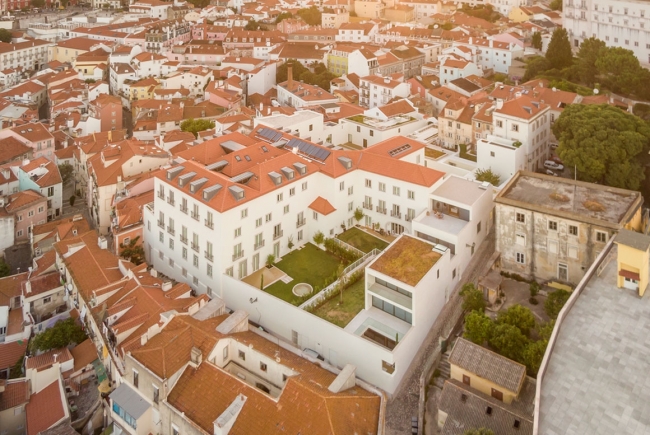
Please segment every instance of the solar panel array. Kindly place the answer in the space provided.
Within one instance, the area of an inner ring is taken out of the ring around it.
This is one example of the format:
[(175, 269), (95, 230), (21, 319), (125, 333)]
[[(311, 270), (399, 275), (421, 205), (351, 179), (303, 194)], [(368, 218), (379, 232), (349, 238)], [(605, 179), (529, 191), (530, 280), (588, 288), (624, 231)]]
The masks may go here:
[(262, 137), (270, 141), (271, 142), (275, 142), (282, 138), (282, 133), (279, 132), (273, 129), (267, 128), (260, 128), (257, 133)]
[(323, 162), (328, 158), (331, 152), (325, 149), (311, 144), (302, 140), (294, 138), (289, 141), (285, 146), (285, 148), (297, 148), (303, 154), (310, 158)]

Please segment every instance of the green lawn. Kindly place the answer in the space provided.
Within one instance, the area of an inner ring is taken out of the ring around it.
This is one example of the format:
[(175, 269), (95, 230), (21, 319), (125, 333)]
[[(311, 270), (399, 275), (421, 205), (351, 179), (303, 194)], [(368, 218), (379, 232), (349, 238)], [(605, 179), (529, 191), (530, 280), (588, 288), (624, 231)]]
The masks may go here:
[(365, 280), (362, 278), (343, 292), (343, 303), (339, 306), (340, 296), (338, 293), (315, 310), (314, 309), (313, 314), (338, 326), (344, 328), (365, 306), (364, 292), (365, 286)]
[(336, 274), (340, 261), (338, 258), (322, 250), (309, 242), (302, 249), (294, 251), (284, 256), (281, 260), (274, 265), (294, 279), (288, 284), (278, 281), (263, 290), (277, 297), (295, 305), (299, 305), (298, 298), (292, 292), (293, 287), (299, 283), (309, 283), (314, 289), (314, 295), (317, 289), (322, 290), (325, 279)]
[(382, 250), (388, 246), (388, 243), (357, 228), (354, 227), (347, 230), (338, 236), (337, 237), (344, 242), (349, 244), (366, 253), (371, 251), (375, 248)]

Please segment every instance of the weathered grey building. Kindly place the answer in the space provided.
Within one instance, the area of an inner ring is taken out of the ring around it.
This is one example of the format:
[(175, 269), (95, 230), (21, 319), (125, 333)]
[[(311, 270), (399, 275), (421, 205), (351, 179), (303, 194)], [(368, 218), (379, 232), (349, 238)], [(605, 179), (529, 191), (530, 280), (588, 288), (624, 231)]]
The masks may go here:
[(556, 281), (569, 284), (577, 284), (610, 238), (623, 228), (640, 231), (644, 223), (642, 208), (643, 198), (639, 192), (632, 191), (529, 172), (519, 171), (495, 198), (496, 230), (496, 248), (501, 254), (501, 262), (503, 270), (541, 281)]

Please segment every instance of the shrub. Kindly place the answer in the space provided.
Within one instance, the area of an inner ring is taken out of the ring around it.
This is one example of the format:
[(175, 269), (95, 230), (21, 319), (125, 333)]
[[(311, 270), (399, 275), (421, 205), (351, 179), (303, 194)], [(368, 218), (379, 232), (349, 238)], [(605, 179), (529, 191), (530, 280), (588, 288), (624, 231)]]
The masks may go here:
[(538, 305), (539, 302), (538, 301), (535, 297), (530, 297), (529, 299), (529, 303), (532, 305)]
[(491, 319), (481, 312), (477, 311), (472, 311), (465, 317), (465, 327), (463, 336), (467, 339), (477, 344), (481, 345), (490, 339), (492, 329), (494, 325)]
[(480, 290), (476, 289), (472, 282), (464, 285), (460, 293), (463, 298), (463, 309), (468, 312), (475, 311), (484, 312), (485, 306), (485, 302), (483, 298), (483, 294)]
[(539, 293), (540, 287), (540, 285), (535, 281), (534, 281), (530, 283), (529, 287), (531, 299), (535, 298), (535, 296)]
[(76, 200), (76, 196), (74, 195), (72, 195), (69, 200), (70, 206), (74, 206)]
[(568, 291), (559, 289), (549, 294), (545, 302), (544, 307), (546, 314), (552, 319), (556, 319), (560, 311), (571, 295)]
[(347, 249), (339, 245), (334, 239), (329, 238), (324, 240), (324, 245), (326, 250), (337, 257), (342, 260), (345, 265), (349, 264), (359, 259), (360, 257), (357, 253)]
[(523, 334), (527, 336), (532, 328), (534, 328), (536, 323), (535, 318), (530, 309), (517, 304), (512, 306), (505, 311), (500, 312), (496, 321), (497, 324), (508, 324), (517, 327)]
[(324, 234), (320, 231), (319, 231), (313, 236), (313, 240), (319, 247), (324, 241)]

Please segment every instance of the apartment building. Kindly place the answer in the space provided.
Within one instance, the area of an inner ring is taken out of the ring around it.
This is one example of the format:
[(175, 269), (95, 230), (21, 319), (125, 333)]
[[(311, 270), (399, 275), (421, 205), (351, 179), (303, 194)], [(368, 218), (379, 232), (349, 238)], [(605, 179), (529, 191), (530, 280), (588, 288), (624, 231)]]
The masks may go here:
[(497, 101), (497, 108), (492, 112), (493, 124), (493, 135), (516, 141), (524, 150), (526, 157), (526, 170), (535, 171), (542, 168), (549, 154), (550, 148), (549, 144), (551, 135), (550, 124), (550, 106), (541, 100), (526, 93), (517, 92), (514, 99), (501, 103)]
[(453, 47), (466, 47), (470, 49), (472, 54), (472, 61), (478, 65), (482, 70), (490, 69), (497, 73), (508, 74), (510, 66), (516, 58), (523, 58), (524, 52), (523, 47), (512, 42), (497, 41), (493, 39), (489, 39), (474, 37), (459, 40), (453, 42)]
[(99, 119), (100, 123), (100, 131), (121, 130), (123, 117), (121, 99), (107, 94), (102, 94), (88, 104), (88, 112), (91, 117)]
[(326, 63), (329, 71), (337, 75), (351, 74), (354, 73), (361, 77), (376, 74), (378, 70), (379, 64), (376, 55), (370, 49), (360, 47), (356, 45), (336, 44), (326, 56)]
[(463, 78), (475, 75), (481, 77), (483, 73), (479, 66), (470, 61), (456, 59), (448, 57), (443, 59), (439, 67), (439, 71), (438, 73), (441, 85), (445, 85), (450, 82), (459, 78)]
[(54, 162), (42, 157), (29, 161), (25, 161), (17, 170), (20, 191), (33, 190), (41, 193), (47, 200), (47, 219), (52, 220), (59, 217), (62, 212), (63, 202), (62, 194), (63, 188), (62, 179), (58, 167)]
[(138, 141), (128, 140), (109, 145), (88, 159), (87, 164), (89, 176), (87, 195), (87, 203), (90, 210), (90, 216), (96, 223), (100, 234), (106, 234), (110, 232), (113, 197), (128, 189), (129, 185), (141, 175), (145, 176), (151, 171), (159, 168), (169, 162), (169, 153), (161, 148)]
[(12, 43), (0, 42), (0, 70), (5, 70), (11, 68), (23, 68), (27, 70), (34, 70), (38, 71), (40, 67), (48, 62), (48, 51), (49, 47), (54, 45), (54, 43), (42, 40), (34, 39)]
[(360, 91), (359, 98), (359, 104), (370, 109), (388, 104), (393, 99), (397, 97), (406, 98), (410, 96), (410, 83), (402, 81), (394, 80), (388, 77), (383, 77), (375, 75), (370, 75), (359, 79), (359, 87)]
[(349, 22), (350, 15), (348, 10), (344, 8), (338, 8), (334, 9), (328, 9), (323, 12), (321, 18), (321, 26), (324, 28), (338, 29), (344, 24)]
[(390, 0), (386, 2), (379, 0), (355, 0), (354, 5), (354, 10), (358, 17), (371, 19), (376, 18), (383, 18), (384, 14), (384, 9), (388, 6), (393, 6), (394, 1)]
[(438, 118), (438, 125), (439, 131), (438, 135), (441, 145), (446, 148), (456, 150), (460, 144), (464, 144), (470, 147), (473, 141), (473, 127), (472, 118), (475, 112), (474, 105), (465, 100), (455, 99), (448, 102), (440, 112)]
[(496, 206), (495, 217), (497, 227), (496, 248), (501, 254), (501, 262), (503, 269), (540, 281), (554, 281), (574, 285), (578, 283), (610, 239), (623, 228), (638, 231), (642, 224), (642, 198), (640, 193), (562, 178), (527, 172), (518, 172), (500, 192), (495, 199)]
[[(349, 42), (366, 43), (373, 42), (378, 32), (378, 24), (371, 22), (364, 22), (362, 23), (350, 23), (342, 24), (339, 28), (336, 37), (336, 41), (343, 42)], [(354, 4), (359, 3), (366, 5), (384, 5), (381, 1), (378, 2), (361, 0), (357, 0)]]
[(34, 158), (44, 157), (50, 160), (54, 161), (55, 157), (54, 153), (55, 145), (54, 137), (42, 123), (30, 123), (15, 127), (1, 130), (0, 131), (0, 139), (12, 137), (16, 139), (33, 150), (32, 154)]
[(650, 27), (645, 18), (650, 14), (647, 2), (630, 0), (621, 1), (607, 0), (564, 0), (563, 5), (563, 14), (562, 27), (566, 29), (573, 47), (577, 49), (583, 40), (594, 37), (605, 42), (607, 46), (624, 48), (632, 51), (642, 64), (650, 63)]
[(14, 216), (15, 243), (23, 243), (29, 241), (31, 229), (33, 225), (41, 224), (47, 222), (47, 198), (42, 195), (37, 191), (33, 190), (25, 190), (7, 196), (4, 200), (4, 208), (6, 213)]
[(292, 107), (298, 109), (307, 106), (316, 106), (326, 104), (334, 104), (339, 102), (337, 97), (317, 86), (304, 83), (293, 80), (292, 69), (289, 65), (288, 72), (288, 77), (287, 81), (277, 84), (277, 100), (280, 105)]
[(508, 17), (513, 8), (524, 6), (530, 6), (533, 4), (528, 0), (490, 0), (488, 3), (492, 5), (494, 9), (501, 14)]

